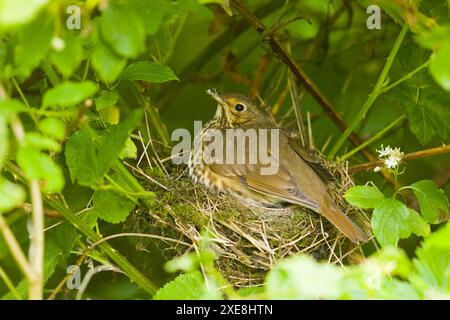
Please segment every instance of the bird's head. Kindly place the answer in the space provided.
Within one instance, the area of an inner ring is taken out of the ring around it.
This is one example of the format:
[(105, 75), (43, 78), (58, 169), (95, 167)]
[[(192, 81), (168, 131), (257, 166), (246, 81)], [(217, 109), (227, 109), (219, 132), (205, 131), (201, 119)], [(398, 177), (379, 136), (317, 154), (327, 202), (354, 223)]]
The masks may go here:
[(207, 92), (213, 99), (217, 101), (217, 110), (215, 116), (218, 120), (223, 121), (231, 128), (242, 127), (257, 127), (261, 124), (265, 123), (269, 120), (267, 115), (257, 107), (255, 103), (249, 98), (243, 95), (234, 93), (227, 93), (219, 95), (215, 89), (207, 90)]

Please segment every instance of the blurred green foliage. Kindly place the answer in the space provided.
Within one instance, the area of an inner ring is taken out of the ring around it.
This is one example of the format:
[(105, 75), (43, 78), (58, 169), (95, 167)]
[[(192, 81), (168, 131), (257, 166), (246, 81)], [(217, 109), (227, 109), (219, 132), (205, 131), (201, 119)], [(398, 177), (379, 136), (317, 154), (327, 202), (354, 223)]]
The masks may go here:
[[(345, 137), (312, 96), (290, 76), (287, 68), (248, 22), (227, 1), (181, 0), (93, 0), (79, 1), (57, 0), (0, 0), (0, 212), (4, 229), (10, 228), (23, 252), (27, 253), (30, 243), (28, 224), (35, 199), (30, 190), (33, 181), (39, 181), (45, 216), (44, 297), (74, 298), (77, 290), (69, 290), (64, 284), (67, 266), (79, 263), (83, 274), (94, 265), (116, 266), (124, 273), (105, 273), (94, 277), (82, 298), (149, 298), (173, 276), (162, 270), (164, 262), (158, 249), (151, 248), (151, 271), (144, 274), (130, 262), (142, 258), (124, 237), (101, 243), (102, 236), (121, 232), (121, 224), (138, 203), (150, 209), (155, 199), (153, 192), (142, 187), (121, 160), (133, 161), (142, 150), (134, 130), (139, 129), (145, 141), (152, 137), (166, 153), (170, 148), (170, 132), (177, 127), (193, 130), (193, 121), (211, 119), (214, 105), (204, 92), (209, 88), (246, 94), (257, 93), (273, 110), (277, 119), (288, 129), (298, 130), (289, 93), (292, 83), (301, 91), (300, 105), (304, 119), (309, 112), (314, 146), (325, 155), (335, 155), (334, 160), (347, 159), (352, 166), (368, 161)], [(259, 17), (345, 120), (363, 140), (375, 139), (367, 148), (375, 155), (380, 144), (395, 146), (409, 153), (450, 143), (450, 39), (449, 0), (346, 1), (340, 0), (243, 0), (248, 9)], [(448, 298), (450, 269), (449, 224), (442, 226), (448, 212), (450, 156), (446, 154), (407, 162), (403, 172), (394, 172), (399, 183), (414, 191), (411, 199), (399, 197), (404, 190), (386, 182), (381, 174), (373, 171), (354, 175), (356, 184), (363, 185), (370, 181), (374, 186), (358, 186), (345, 195), (349, 202), (362, 208), (373, 209), (372, 226), (376, 237), (384, 249), (370, 256), (365, 263), (345, 269), (318, 263), (307, 256), (287, 258), (268, 274), (264, 289), (218, 290), (226, 281), (215, 269), (207, 244), (199, 254), (172, 261), (173, 269), (187, 272), (167, 284), (156, 294), (156, 298), (219, 298), (248, 296), (259, 298)], [(0, 298), (27, 298), (28, 284), (4, 236), (0, 238)], [(369, 30), (366, 25), (368, 4), (381, 6), (381, 29)], [(208, 287), (198, 268), (200, 264), (208, 266)], [(426, 238), (420, 245), (412, 233)], [(368, 113), (359, 115), (366, 104)]]

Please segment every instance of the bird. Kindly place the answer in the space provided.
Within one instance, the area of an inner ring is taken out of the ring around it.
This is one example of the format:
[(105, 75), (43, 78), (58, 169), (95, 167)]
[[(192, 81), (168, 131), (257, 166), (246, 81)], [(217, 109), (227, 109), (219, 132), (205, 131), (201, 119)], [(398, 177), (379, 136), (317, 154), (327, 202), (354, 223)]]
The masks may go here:
[[(245, 95), (234, 93), (218, 94), (216, 89), (206, 91), (217, 103), (217, 107), (214, 117), (206, 123), (194, 139), (194, 146), (188, 161), (189, 174), (194, 182), (220, 192), (226, 192), (248, 203), (262, 207), (275, 207), (285, 205), (297, 205), (308, 208), (326, 218), (343, 234), (354, 243), (362, 243), (368, 240), (367, 235), (345, 214), (341, 210), (333, 200), (329, 192), (328, 181), (333, 178), (324, 165), (323, 161), (314, 151), (307, 148), (277, 125), (275, 121), (268, 112), (258, 107), (256, 103)], [(277, 171), (270, 174), (263, 174), (262, 169), (268, 165), (263, 164), (257, 154), (256, 161), (250, 162), (251, 151), (239, 149), (235, 145), (237, 140), (233, 140), (231, 149), (223, 146), (223, 152), (245, 152), (245, 160), (240, 162), (218, 161), (206, 161), (204, 157), (205, 148), (213, 139), (207, 136), (209, 131), (223, 134), (222, 142), (226, 140), (226, 131), (239, 129), (260, 131), (265, 128), (267, 133), (277, 129), (278, 150), (274, 150), (273, 146), (258, 144), (269, 154), (276, 165)], [(278, 151), (276, 156), (274, 151)]]

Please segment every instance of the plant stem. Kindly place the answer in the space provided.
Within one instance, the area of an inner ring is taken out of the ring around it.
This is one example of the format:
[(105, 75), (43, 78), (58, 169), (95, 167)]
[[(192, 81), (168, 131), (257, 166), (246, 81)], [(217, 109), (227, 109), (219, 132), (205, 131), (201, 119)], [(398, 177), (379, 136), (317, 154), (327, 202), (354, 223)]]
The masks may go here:
[(29, 299), (36, 300), (41, 300), (43, 297), (43, 280), (44, 276), (43, 272), (44, 258), (44, 216), (42, 199), (40, 189), (39, 180), (33, 179), (30, 183), (32, 209), (33, 233), (31, 237), (30, 250), (30, 264), (34, 272), (35, 277), (33, 282), (29, 284)]
[(376, 83), (374, 88), (370, 94), (368, 98), (355, 118), (344, 132), (340, 137), (327, 157), (333, 158), (339, 150), (344, 143), (347, 138), (355, 129), (365, 117), (367, 113), (379, 95), (383, 93), (383, 87), (385, 84), (387, 77), (392, 66), (394, 60), (398, 52), (408, 30), (407, 24), (405, 23), (402, 28), (387, 59), (386, 63)]
[[(263, 38), (262, 40), (268, 43), (273, 51), (279, 58), (291, 71), (305, 88), (308, 93), (313, 97), (329, 117), (341, 131), (349, 133), (345, 135), (344, 142), (347, 138), (356, 146), (362, 144), (362, 139), (351, 130), (348, 131), (348, 126), (340, 115), (312, 80), (287, 52), (273, 33), (268, 32), (265, 26), (259, 18), (246, 6), (239, 0), (232, 0), (231, 3), (233, 8), (241, 14), (256, 30)], [(377, 158), (367, 150), (362, 149), (362, 152), (367, 159), (371, 161), (375, 160)]]
[(27, 279), (33, 279), (34, 275), (33, 271), (30, 266), (25, 255), (22, 250), (18, 242), (3, 216), (0, 213), (0, 230), (13, 257), (17, 264), (24, 274)]
[[(29, 265), (32, 270), (32, 278), (28, 277), (29, 288), (28, 289), (28, 296), (30, 300), (41, 300), (43, 297), (43, 270), (44, 248), (44, 215), (42, 199), (39, 182), (39, 179), (33, 179), (29, 182), (32, 206), (32, 228), (30, 235)], [(25, 132), (19, 117), (15, 116), (11, 121), (12, 130), (19, 145), (23, 145), (25, 141)]]
[(22, 300), (22, 298), (18, 292), (17, 291), (11, 280), (2, 268), (0, 266), (0, 277), (4, 282), (10, 291), (14, 296), (16, 299), (17, 300)]
[(339, 162), (345, 161), (348, 158), (363, 148), (371, 144), (382, 137), (383, 136), (394, 127), (399, 123), (406, 119), (406, 115), (402, 115), (391, 123), (389, 125), (359, 146), (355, 148), (341, 157), (339, 158)]
[(401, 78), (395, 82), (381, 89), (381, 94), (382, 94), (388, 91), (405, 81), (411, 78), (417, 73), (424, 69), (425, 68), (429, 65), (431, 60), (428, 60), (419, 66), (415, 69), (405, 75)]

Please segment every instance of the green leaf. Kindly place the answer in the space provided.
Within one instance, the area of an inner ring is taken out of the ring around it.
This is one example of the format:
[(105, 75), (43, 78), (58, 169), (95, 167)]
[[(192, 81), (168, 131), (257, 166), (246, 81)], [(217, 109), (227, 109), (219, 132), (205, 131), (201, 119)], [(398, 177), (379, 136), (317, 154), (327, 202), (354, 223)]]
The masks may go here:
[(135, 207), (135, 203), (128, 198), (114, 191), (106, 190), (98, 190), (94, 193), (93, 200), (93, 205), (94, 211), (98, 217), (105, 221), (112, 223), (119, 223), (125, 221), (125, 220), (131, 211)]
[(61, 168), (53, 161), (49, 155), (42, 153), (35, 148), (28, 146), (24, 146), (19, 148), (17, 155), (17, 161), (19, 165), (26, 174), (28, 178), (44, 180), (45, 182), (43, 190), (50, 193), (61, 191), (64, 185), (64, 177)]
[(94, 70), (98, 73), (99, 77), (104, 81), (108, 83), (115, 81), (125, 66), (127, 61), (126, 59), (119, 56), (112, 51), (103, 41), (99, 35), (91, 57)]
[(144, 50), (145, 44), (145, 27), (142, 21), (135, 11), (126, 6), (113, 5), (111, 3), (106, 10), (102, 13), (99, 24), (102, 37), (109, 46), (118, 54), (124, 57), (131, 58), (136, 58)]
[(312, 257), (304, 255), (303, 256), (291, 257), (284, 260), (277, 265), (268, 275), (266, 282), (267, 287), (266, 292), (269, 299), (338, 299), (343, 293), (343, 275), (338, 268), (332, 265), (318, 263)]
[(94, 186), (99, 175), (99, 169), (95, 147), (93, 142), (84, 132), (76, 131), (69, 139), (66, 145), (65, 151), (66, 163), (73, 183), (76, 179), (80, 185), (89, 186)]
[(166, 66), (162, 65), (158, 63), (152, 62), (141, 61), (129, 65), (124, 71), (121, 76), (121, 80), (139, 80), (146, 81), (154, 83), (160, 83), (169, 81), (174, 80), (179, 80), (170, 68)]
[(137, 148), (131, 138), (127, 138), (124, 148), (120, 153), (119, 158), (122, 159), (127, 158), (132, 159), (136, 159), (137, 157)]
[(57, 118), (49, 117), (42, 120), (38, 123), (38, 127), (41, 132), (46, 135), (57, 140), (63, 140), (65, 136), (65, 130), (66, 132), (65, 124), (60, 120)]
[(62, 74), (66, 77), (68, 77), (72, 75), (74, 71), (78, 68), (83, 58), (83, 43), (81, 38), (70, 33), (67, 33), (63, 40), (65, 44), (63, 50), (58, 50), (54, 49), (50, 55), (50, 60)]
[(15, 99), (8, 99), (10, 100), (6, 100), (0, 101), (0, 115), (4, 116), (6, 119), (10, 119), (11, 117), (12, 116), (18, 113), (27, 111), (28, 110), (26, 106), (21, 102)]
[(409, 121), (410, 129), (416, 136), (423, 146), (428, 143), (438, 134), (442, 139), (450, 139), (450, 111), (444, 106), (440, 95), (434, 94), (421, 98), (417, 104), (411, 101), (404, 101), (403, 104), (404, 104)]
[(448, 42), (450, 39), (449, 37), (446, 44), (433, 55), (431, 60), (430, 67), (430, 71), (433, 77), (440, 86), (446, 90), (450, 92), (450, 59), (449, 61), (450, 53), (450, 45)]
[(446, 291), (450, 290), (450, 223), (448, 223), (436, 232), (432, 233), (416, 252), (417, 258), (413, 261), (419, 275), (428, 286), (442, 289)]
[(384, 278), (381, 287), (377, 293), (377, 299), (394, 300), (416, 300), (420, 299), (419, 292), (410, 284), (406, 282), (393, 278)]
[(101, 143), (96, 147), (93, 140), (84, 133), (77, 132), (71, 136), (66, 146), (65, 154), (67, 163), (71, 177), (73, 183), (76, 179), (80, 185), (93, 187), (103, 175), (108, 172), (115, 160), (117, 160), (125, 148), (125, 144), (131, 132), (140, 122), (143, 114), (143, 110), (135, 110), (133, 113), (118, 125), (110, 127), (108, 132), (100, 138)]
[(0, 214), (3, 212), (7, 212), (13, 209), (23, 203), (25, 199), (26, 194), (23, 188), (19, 185), (12, 183), (7, 180), (0, 177)]
[(60, 84), (50, 89), (44, 94), (43, 101), (43, 107), (52, 106), (66, 107), (75, 105), (83, 101), (96, 93), (98, 89), (95, 83), (91, 81), (79, 82), (72, 82), (68, 81)]
[(110, 168), (115, 160), (119, 157), (120, 153), (124, 150), (125, 144), (130, 134), (134, 129), (140, 122), (144, 112), (139, 109), (134, 111), (126, 119), (116, 126), (112, 126), (107, 134), (105, 135), (101, 145), (100, 146), (98, 152), (98, 167), (100, 170), (100, 175), (103, 176)]
[(71, 255), (71, 251), (75, 245), (77, 237), (77, 232), (74, 226), (69, 223), (65, 222), (49, 230), (46, 234), (46, 239), (51, 239), (59, 248), (61, 253), (65, 256)]
[(7, 28), (22, 25), (29, 22), (48, 4), (49, 0), (2, 0), (0, 3), (0, 29)]
[(383, 247), (392, 246), (396, 246), (399, 239), (404, 238), (409, 236), (411, 232), (411, 227), (409, 221), (409, 212), (407, 207), (401, 202), (392, 198), (387, 198), (377, 205), (373, 211), (372, 220), (372, 228), (377, 239)]
[(27, 147), (34, 148), (40, 150), (46, 150), (50, 151), (59, 152), (61, 148), (60, 144), (52, 138), (46, 137), (36, 132), (30, 132), (26, 134), (25, 139), (25, 144)]
[(208, 290), (205, 283), (201, 273), (198, 271), (194, 271), (185, 274), (181, 274), (173, 280), (164, 285), (165, 286), (159, 289), (154, 297), (155, 300), (199, 300), (203, 298), (205, 294)]
[(46, 54), (50, 47), (51, 40), (53, 35), (53, 20), (51, 15), (45, 15), (39, 17), (30, 24), (22, 28), (19, 35), (19, 42), (15, 49), (15, 57), (14, 57), (16, 69), (16, 74), (24, 77), (28, 77), (33, 69), (37, 67)]
[(449, 203), (447, 198), (445, 194), (442, 189), (438, 189), (435, 182), (431, 180), (422, 180), (411, 185), (413, 192), (419, 203), (421, 211), (422, 216), (430, 223), (437, 223), (440, 213), (447, 214), (449, 211)]
[(104, 90), (106, 91), (102, 91), (99, 97), (95, 99), (95, 103), (97, 111), (99, 111), (105, 108), (113, 105), (116, 104), (119, 98), (118, 92), (114, 90), (110, 91)]
[(361, 208), (367, 209), (371, 208), (375, 208), (379, 203), (385, 199), (383, 194), (375, 187), (367, 186), (354, 186), (349, 189), (345, 192), (344, 197), (351, 205)]
[(413, 233), (419, 236), (426, 237), (430, 234), (430, 225), (422, 218), (418, 212), (410, 208), (408, 208), (409, 212), (409, 224), (411, 228), (412, 233)]

